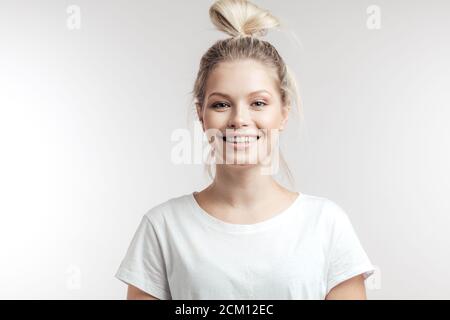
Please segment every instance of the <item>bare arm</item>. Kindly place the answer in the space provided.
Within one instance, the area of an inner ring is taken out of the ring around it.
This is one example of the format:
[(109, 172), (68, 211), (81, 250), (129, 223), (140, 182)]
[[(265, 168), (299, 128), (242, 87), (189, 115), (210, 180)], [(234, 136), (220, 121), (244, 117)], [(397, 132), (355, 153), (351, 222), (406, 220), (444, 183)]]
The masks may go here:
[(132, 285), (128, 285), (127, 296), (127, 300), (159, 300), (159, 299), (143, 291)]
[(332, 288), (324, 300), (367, 300), (364, 279), (362, 273), (361, 275), (356, 276), (345, 281)]

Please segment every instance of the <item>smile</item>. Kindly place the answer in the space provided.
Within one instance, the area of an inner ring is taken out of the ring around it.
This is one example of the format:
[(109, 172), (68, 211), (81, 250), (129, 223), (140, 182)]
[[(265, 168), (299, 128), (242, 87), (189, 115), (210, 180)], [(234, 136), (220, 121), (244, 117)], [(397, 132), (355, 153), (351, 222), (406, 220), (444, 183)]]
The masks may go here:
[(249, 143), (257, 141), (260, 137), (261, 136), (223, 136), (222, 140), (228, 143), (232, 143), (236, 144), (243, 143)]

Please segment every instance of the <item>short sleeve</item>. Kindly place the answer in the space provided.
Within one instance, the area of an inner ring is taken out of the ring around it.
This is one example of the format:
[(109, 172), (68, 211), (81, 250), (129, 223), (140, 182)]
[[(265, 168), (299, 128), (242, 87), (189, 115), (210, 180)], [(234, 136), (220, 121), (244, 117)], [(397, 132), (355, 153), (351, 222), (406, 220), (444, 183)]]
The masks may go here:
[(327, 283), (327, 288), (326, 295), (334, 287), (344, 281), (361, 274), (366, 279), (373, 274), (375, 270), (360, 242), (348, 216), (344, 210), (338, 205), (332, 201), (328, 201), (324, 205), (324, 210), (328, 212), (331, 218), (330, 248), (328, 260)]
[(166, 300), (171, 299), (163, 256), (158, 238), (153, 225), (148, 217), (144, 215), (134, 235), (124, 258), (121, 263), (119, 268), (115, 275), (116, 278), (122, 281), (126, 284), (130, 284), (155, 297), (162, 300)]

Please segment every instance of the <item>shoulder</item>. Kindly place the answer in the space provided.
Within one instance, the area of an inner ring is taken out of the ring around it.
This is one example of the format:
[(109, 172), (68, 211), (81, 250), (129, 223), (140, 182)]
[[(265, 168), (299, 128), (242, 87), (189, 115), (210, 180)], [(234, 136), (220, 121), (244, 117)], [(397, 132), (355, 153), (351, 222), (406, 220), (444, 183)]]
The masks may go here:
[(324, 198), (322, 209), (321, 211), (324, 216), (332, 220), (336, 220), (337, 219), (341, 220), (344, 219), (348, 219), (348, 216), (346, 212), (341, 205), (334, 201), (330, 199), (326, 198)]
[(328, 225), (334, 225), (338, 221), (347, 220), (348, 216), (345, 210), (335, 201), (323, 196), (311, 195), (307, 194), (303, 194), (303, 204), (306, 209), (311, 216), (320, 221)]
[(186, 210), (187, 205), (189, 204), (190, 193), (172, 197), (162, 202), (158, 203), (149, 209), (145, 212), (144, 217), (147, 221), (155, 225), (159, 225), (163, 223), (177, 215), (181, 211)]

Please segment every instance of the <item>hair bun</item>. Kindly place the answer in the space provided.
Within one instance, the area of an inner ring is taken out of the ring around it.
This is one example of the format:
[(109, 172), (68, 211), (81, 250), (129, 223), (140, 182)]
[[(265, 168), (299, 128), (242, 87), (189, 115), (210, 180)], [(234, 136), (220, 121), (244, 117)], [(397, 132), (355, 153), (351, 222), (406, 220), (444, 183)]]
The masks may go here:
[(276, 27), (280, 25), (279, 21), (267, 11), (246, 0), (218, 0), (210, 7), (209, 11), (210, 19), (217, 29), (224, 32), (233, 37), (254, 36), (265, 36), (270, 28)]

